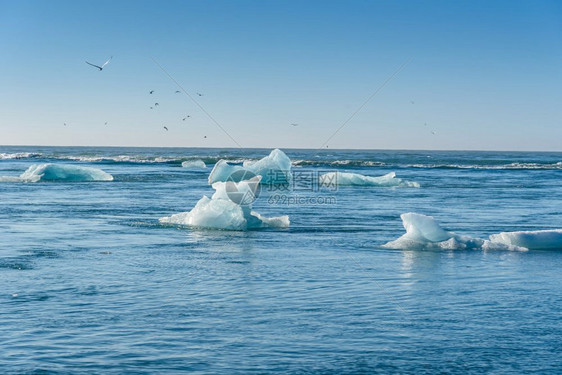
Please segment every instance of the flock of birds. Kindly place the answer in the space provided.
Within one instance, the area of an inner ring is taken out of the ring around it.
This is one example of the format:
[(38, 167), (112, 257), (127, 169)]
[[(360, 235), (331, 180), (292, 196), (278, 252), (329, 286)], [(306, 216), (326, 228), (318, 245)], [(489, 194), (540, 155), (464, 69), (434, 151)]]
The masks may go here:
[[(102, 71), (107, 64), (112, 60), (113, 56), (111, 56), (108, 60), (104, 62), (101, 66), (85, 61), (88, 65), (92, 66)], [(152, 110), (161, 105), (156, 101), (150, 108)], [(189, 115), (184, 116), (181, 121), (185, 121), (192, 116)], [(294, 127), (299, 126), (298, 122), (289, 124)], [(163, 129), (166, 131), (170, 131), (167, 126), (163, 125)], [(204, 95), (200, 92), (196, 92), (197, 96), (201, 97)], [(155, 93), (155, 90), (149, 90), (149, 94), (152, 95)], [(436, 130), (430, 130), (431, 134), (434, 135), (436, 134)], [(176, 90), (174, 94), (181, 94), (181, 90)], [(424, 126), (428, 127), (428, 124), (424, 122)], [(65, 121), (64, 126), (67, 126), (67, 123)], [(202, 138), (206, 139), (207, 137), (206, 135)], [(414, 101), (409, 102), (413, 105)], [(105, 121), (105, 125), (109, 124)]]
[[(153, 105), (153, 106), (148, 107), (152, 110), (161, 105), (157, 102), (156, 101)], [(186, 116), (182, 118), (182, 121), (186, 121), (189, 118), (191, 118), (191, 115), (184, 115)], [(153, 95), (156, 91), (154, 90), (149, 90), (149, 95)], [(166, 131), (169, 131), (169, 128), (167, 126), (163, 125), (163, 129)], [(173, 93), (177, 94), (181, 94), (181, 90), (177, 90)], [(204, 95), (198, 92), (196, 94), (200, 97)], [(202, 137), (205, 139), (208, 137), (206, 135)]]

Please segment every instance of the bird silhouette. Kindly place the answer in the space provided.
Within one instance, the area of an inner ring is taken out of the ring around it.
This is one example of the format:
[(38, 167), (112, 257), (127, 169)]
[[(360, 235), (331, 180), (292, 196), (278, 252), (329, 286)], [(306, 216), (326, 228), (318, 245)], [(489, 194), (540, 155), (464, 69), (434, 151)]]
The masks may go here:
[(149, 93), (149, 94), (153, 94), (154, 92), (154, 90), (150, 90)]
[(181, 91), (177, 90), (175, 91), (176, 95), (177, 93), (181, 93)]
[(196, 94), (200, 97), (204, 95), (198, 92)]
[(165, 126), (162, 127), (167, 131), (168, 131), (168, 128)]
[(87, 61), (85, 61), (86, 63), (99, 69), (99, 71), (102, 71), (105, 66), (109, 63), (112, 58), (112, 55), (105, 63), (100, 66), (90, 63)]

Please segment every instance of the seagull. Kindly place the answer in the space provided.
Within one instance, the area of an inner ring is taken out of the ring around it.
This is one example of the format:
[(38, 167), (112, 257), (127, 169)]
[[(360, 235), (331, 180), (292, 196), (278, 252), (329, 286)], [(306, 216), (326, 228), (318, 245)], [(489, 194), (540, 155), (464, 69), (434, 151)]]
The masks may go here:
[(150, 109), (152, 110), (153, 108), (151, 105)]
[(424, 126), (427, 126), (427, 123), (424, 123)]
[(102, 71), (105, 66), (109, 63), (112, 58), (112, 55), (101, 67), (97, 65), (89, 63), (88, 61), (84, 61), (88, 64), (97, 68), (101, 71)]
[(202, 137), (206, 139), (208, 137), (205, 135), (206, 136)]
[(296, 123), (291, 123), (292, 126), (298, 126), (298, 124)]
[(431, 134), (435, 135), (436, 133), (436, 132), (432, 130), (431, 133)]
[(165, 126), (162, 127), (167, 131), (168, 131), (168, 128)]
[(154, 106), (159, 106), (159, 103), (155, 103)]
[(177, 90), (175, 91), (176, 95), (177, 93), (181, 93), (181, 91)]
[(187, 120), (186, 119), (191, 117), (192, 116), (188, 115), (181, 120), (183, 121)]
[(154, 92), (154, 90), (150, 90), (149, 93), (149, 94), (153, 94)]
[(105, 125), (109, 124), (107, 123), (109, 122), (105, 122)]
[(200, 97), (204, 95), (198, 92), (196, 94)]
[(64, 122), (64, 126), (67, 126), (66, 122), (65, 124)]

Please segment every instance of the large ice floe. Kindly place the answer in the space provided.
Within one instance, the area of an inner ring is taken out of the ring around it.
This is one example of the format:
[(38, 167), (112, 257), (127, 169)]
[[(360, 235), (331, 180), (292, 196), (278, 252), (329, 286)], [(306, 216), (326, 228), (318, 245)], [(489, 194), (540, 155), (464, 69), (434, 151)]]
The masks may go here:
[(262, 176), (256, 176), (251, 179), (239, 182), (228, 181), (224, 182), (216, 182), (211, 185), (216, 190), (211, 198), (204, 196), (200, 199), (192, 210), (188, 212), (183, 212), (159, 219), (163, 223), (187, 226), (206, 229), (238, 230), (239, 231), (263, 228), (288, 228), (290, 223), (288, 216), (284, 216), (269, 218), (264, 217), (252, 210), (251, 203), (255, 197), (256, 192)]
[(23, 173), (18, 177), (0, 177), (0, 181), (9, 182), (28, 182), (51, 181), (79, 182), (96, 181), (113, 181), (113, 176), (100, 169), (89, 167), (71, 165), (44, 163), (46, 164), (36, 164), (32, 165)]
[(405, 213), (400, 216), (402, 220), (403, 225), (406, 230), (406, 234), (395, 240), (384, 244), (383, 247), (392, 249), (396, 249), (453, 250), (471, 249), (492, 250), (507, 250), (526, 251), (528, 248), (514, 244), (482, 239), (459, 235), (445, 230), (438, 224), (433, 217), (415, 213)]
[(503, 232), (496, 234), (490, 235), (490, 240), (495, 243), (500, 243), (512, 246), (517, 246), (529, 249), (535, 249), (554, 250), (552, 249), (562, 250), (562, 229), (555, 229), (553, 230), (523, 231), (511, 232)]
[(421, 186), (416, 182), (406, 181), (400, 178), (397, 178), (395, 172), (390, 172), (385, 175), (376, 177), (367, 176), (355, 173), (337, 172), (330, 172), (320, 176), (319, 178), (321, 186), (332, 186), (336, 185), (341, 186), (372, 186), (395, 187), (414, 187), (418, 188)]
[(269, 155), (257, 161), (246, 161), (241, 165), (235, 165), (231, 164), (225, 160), (219, 160), (215, 165), (209, 176), (208, 181), (210, 185), (216, 182), (234, 181), (238, 182), (245, 178), (244, 176), (253, 175), (258, 175), (262, 177), (261, 184), (286, 184), (290, 182), (292, 177), (291, 170), (291, 161), (284, 152), (278, 149), (274, 149)]

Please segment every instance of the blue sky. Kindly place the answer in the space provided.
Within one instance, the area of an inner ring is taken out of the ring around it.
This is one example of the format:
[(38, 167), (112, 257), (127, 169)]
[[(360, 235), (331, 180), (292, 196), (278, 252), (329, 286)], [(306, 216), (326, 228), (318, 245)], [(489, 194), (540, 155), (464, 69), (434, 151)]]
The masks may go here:
[[(1, 144), (237, 147), (185, 94), (175, 94), (176, 86), (150, 59), (155, 58), (190, 94), (203, 93), (195, 98), (242, 147), (320, 147), (368, 97), (406, 61), (411, 60), (329, 143), (329, 148), (420, 149), (562, 150), (562, 3), (552, 1), (168, 1), (0, 1), (0, 110)], [(110, 56), (115, 57), (101, 73), (83, 62), (103, 63)], [(156, 101), (160, 107), (150, 110)]]

